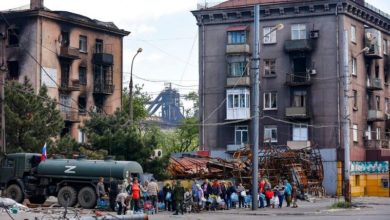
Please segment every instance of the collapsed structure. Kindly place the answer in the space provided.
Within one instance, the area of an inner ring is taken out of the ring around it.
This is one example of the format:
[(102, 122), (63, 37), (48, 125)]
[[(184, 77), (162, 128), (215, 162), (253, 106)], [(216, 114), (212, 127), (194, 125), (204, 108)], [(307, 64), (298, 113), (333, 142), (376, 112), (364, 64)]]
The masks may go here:
[[(259, 175), (268, 179), (272, 185), (277, 185), (281, 180), (286, 179), (296, 182), (300, 189), (310, 194), (320, 196), (325, 194), (322, 184), (323, 178), (323, 168), (321, 156), (317, 148), (306, 148), (298, 150), (293, 150), (286, 146), (277, 147), (273, 146), (261, 149), (259, 153)], [(187, 154), (180, 157), (171, 157), (168, 170), (173, 178), (182, 179), (202, 179), (206, 178), (223, 179), (227, 179), (232, 178), (247, 185), (251, 183), (252, 163), (252, 153), (250, 149), (246, 148), (242, 148), (234, 152), (232, 160), (226, 160), (219, 158), (214, 158), (203, 156)]]

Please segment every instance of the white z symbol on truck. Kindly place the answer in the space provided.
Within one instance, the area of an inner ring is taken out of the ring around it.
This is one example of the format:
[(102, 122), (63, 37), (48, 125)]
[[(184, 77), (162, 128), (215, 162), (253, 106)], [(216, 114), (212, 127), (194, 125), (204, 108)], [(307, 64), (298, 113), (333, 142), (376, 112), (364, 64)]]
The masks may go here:
[(78, 166), (65, 166), (65, 168), (68, 168), (63, 172), (66, 173), (70, 174), (74, 174), (77, 172), (73, 170)]

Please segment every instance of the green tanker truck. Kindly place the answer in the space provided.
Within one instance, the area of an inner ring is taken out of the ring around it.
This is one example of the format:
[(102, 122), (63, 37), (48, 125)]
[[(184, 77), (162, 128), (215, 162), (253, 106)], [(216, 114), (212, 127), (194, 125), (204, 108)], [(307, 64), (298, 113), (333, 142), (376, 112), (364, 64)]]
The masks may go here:
[(124, 180), (131, 176), (138, 176), (143, 173), (143, 169), (139, 163), (131, 161), (99, 160), (71, 159), (49, 159), (41, 161), (41, 154), (25, 153), (17, 153), (0, 156), (0, 189), (5, 192), (6, 196), (11, 198), (20, 203), (26, 198), (32, 203), (40, 204), (45, 202), (47, 196), (56, 196), (60, 205), (65, 206), (73, 206), (78, 203), (82, 208), (93, 208), (96, 204), (97, 197), (96, 192), (96, 187), (99, 177), (104, 177), (107, 186), (110, 177), (116, 180)]

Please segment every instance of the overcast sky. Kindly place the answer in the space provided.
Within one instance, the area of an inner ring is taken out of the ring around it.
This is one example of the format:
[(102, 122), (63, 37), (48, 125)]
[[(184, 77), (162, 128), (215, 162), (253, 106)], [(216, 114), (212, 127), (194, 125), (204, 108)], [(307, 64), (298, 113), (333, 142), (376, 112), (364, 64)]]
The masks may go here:
[[(125, 84), (128, 85), (128, 81), (130, 69), (131, 59), (139, 47), (143, 47), (143, 52), (135, 59), (133, 72), (135, 83), (144, 84), (146, 91), (154, 95), (164, 88), (164, 81), (169, 81), (179, 85), (172, 85), (176, 88), (183, 94), (197, 90), (198, 78), (198, 39), (196, 22), (190, 11), (196, 9), (197, 2), (205, 2), (205, 0), (100, 0), (45, 0), (44, 3), (46, 7), (52, 10), (63, 10), (78, 13), (94, 19), (105, 21), (112, 21), (120, 28), (131, 31), (131, 34), (125, 38), (124, 49), (124, 73)], [(3, 10), (29, 4), (30, 0), (0, 0), (0, 10)], [(365, 0), (385, 12), (390, 14), (390, 0)], [(209, 0), (209, 2), (220, 2), (223, 0)], [(140, 77), (150, 81), (148, 81), (138, 78)]]

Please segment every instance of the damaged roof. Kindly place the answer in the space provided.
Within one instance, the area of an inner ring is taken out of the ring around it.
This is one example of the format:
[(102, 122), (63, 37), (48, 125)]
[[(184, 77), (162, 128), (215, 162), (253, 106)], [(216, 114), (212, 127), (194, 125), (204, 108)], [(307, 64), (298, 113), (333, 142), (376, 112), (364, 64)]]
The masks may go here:
[(47, 8), (39, 9), (30, 9), (30, 5), (23, 6), (7, 10), (1, 11), (5, 16), (19, 17), (30, 16), (41, 16), (48, 17), (54, 19), (66, 21), (80, 25), (84, 26), (88, 26), (92, 28), (95, 28), (124, 36), (126, 36), (131, 33), (125, 30), (120, 29), (112, 22), (106, 22), (90, 18), (76, 13), (65, 11), (53, 11)]

